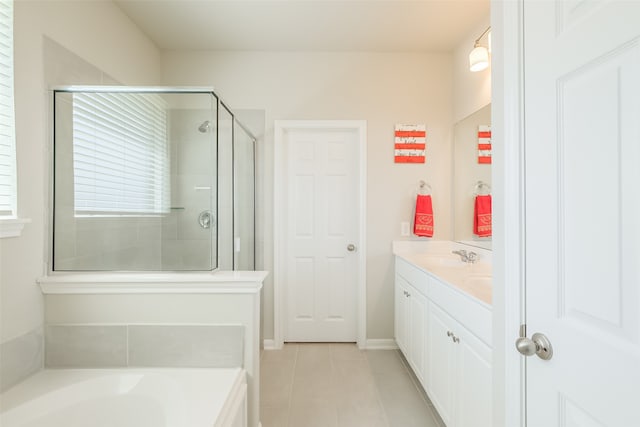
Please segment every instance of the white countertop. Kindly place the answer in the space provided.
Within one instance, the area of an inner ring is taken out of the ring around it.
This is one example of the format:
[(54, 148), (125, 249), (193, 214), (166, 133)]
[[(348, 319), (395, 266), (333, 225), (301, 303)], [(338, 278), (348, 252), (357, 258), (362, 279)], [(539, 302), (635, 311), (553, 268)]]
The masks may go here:
[[(467, 294), (490, 307), (492, 303), (492, 273), (491, 252), (483, 249), (466, 246), (447, 241), (430, 242), (426, 245), (413, 245), (408, 242), (394, 242), (393, 253), (418, 268), (456, 289)], [(459, 256), (451, 253), (451, 250), (461, 249), (461, 248), (478, 253), (480, 257), (476, 263), (465, 263), (461, 261)]]

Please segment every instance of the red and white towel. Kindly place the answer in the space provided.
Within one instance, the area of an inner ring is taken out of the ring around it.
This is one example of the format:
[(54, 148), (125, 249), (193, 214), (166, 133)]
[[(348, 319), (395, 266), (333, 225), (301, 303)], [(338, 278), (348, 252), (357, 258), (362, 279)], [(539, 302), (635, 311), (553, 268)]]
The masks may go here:
[(473, 232), (479, 237), (490, 237), (492, 234), (492, 202), (491, 195), (477, 195), (475, 201)]
[(414, 235), (422, 237), (433, 237), (434, 225), (433, 211), (431, 195), (417, 195), (414, 225)]

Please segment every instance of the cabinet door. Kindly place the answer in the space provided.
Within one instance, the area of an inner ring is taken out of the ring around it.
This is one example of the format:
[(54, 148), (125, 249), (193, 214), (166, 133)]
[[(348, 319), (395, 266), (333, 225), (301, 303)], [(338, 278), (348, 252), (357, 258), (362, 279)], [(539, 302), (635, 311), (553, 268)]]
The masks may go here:
[(395, 297), (394, 308), (395, 312), (394, 317), (395, 323), (394, 327), (396, 343), (401, 350), (407, 358), (408, 351), (407, 347), (408, 333), (408, 293), (407, 289), (409, 285), (406, 281), (397, 275), (396, 274), (395, 289)]
[(428, 303), (425, 297), (412, 287), (408, 289), (409, 295), (408, 304), (409, 302), (409, 342), (408, 340), (409, 354), (408, 359), (416, 375), (424, 386), (425, 374), (425, 357), (427, 328), (427, 305)]
[(455, 375), (456, 381), (455, 416), (454, 427), (492, 427), (492, 374), (491, 349), (460, 325), (454, 333), (459, 339), (456, 345), (457, 353)]
[(429, 374), (426, 381), (430, 398), (447, 427), (452, 425), (454, 391), (455, 381), (454, 383), (455, 346), (450, 335), (453, 331), (454, 320), (434, 303), (428, 302), (428, 319), (427, 323), (428, 329), (428, 340), (427, 347), (429, 352), (428, 361), (428, 370)]

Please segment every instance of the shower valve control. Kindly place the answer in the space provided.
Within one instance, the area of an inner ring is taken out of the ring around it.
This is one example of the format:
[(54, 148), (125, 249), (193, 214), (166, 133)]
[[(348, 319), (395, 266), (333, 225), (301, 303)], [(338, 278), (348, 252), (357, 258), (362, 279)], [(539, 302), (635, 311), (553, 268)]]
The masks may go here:
[(198, 217), (198, 221), (201, 228), (206, 229), (207, 229), (211, 228), (213, 220), (213, 216), (211, 212), (207, 210), (205, 210), (200, 213)]

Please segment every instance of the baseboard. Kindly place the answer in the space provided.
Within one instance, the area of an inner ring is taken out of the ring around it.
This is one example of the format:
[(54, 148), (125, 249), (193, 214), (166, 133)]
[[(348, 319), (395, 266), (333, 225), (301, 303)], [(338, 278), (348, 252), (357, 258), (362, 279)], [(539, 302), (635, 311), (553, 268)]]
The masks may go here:
[[(399, 349), (394, 339), (367, 339), (365, 343), (365, 349), (370, 350), (394, 350)], [(263, 350), (277, 350), (275, 340), (271, 339), (263, 339)]]
[(366, 350), (394, 350), (399, 349), (394, 339), (367, 339), (366, 344)]
[(273, 339), (264, 339), (263, 342), (263, 349), (266, 350), (276, 350), (275, 340)]

